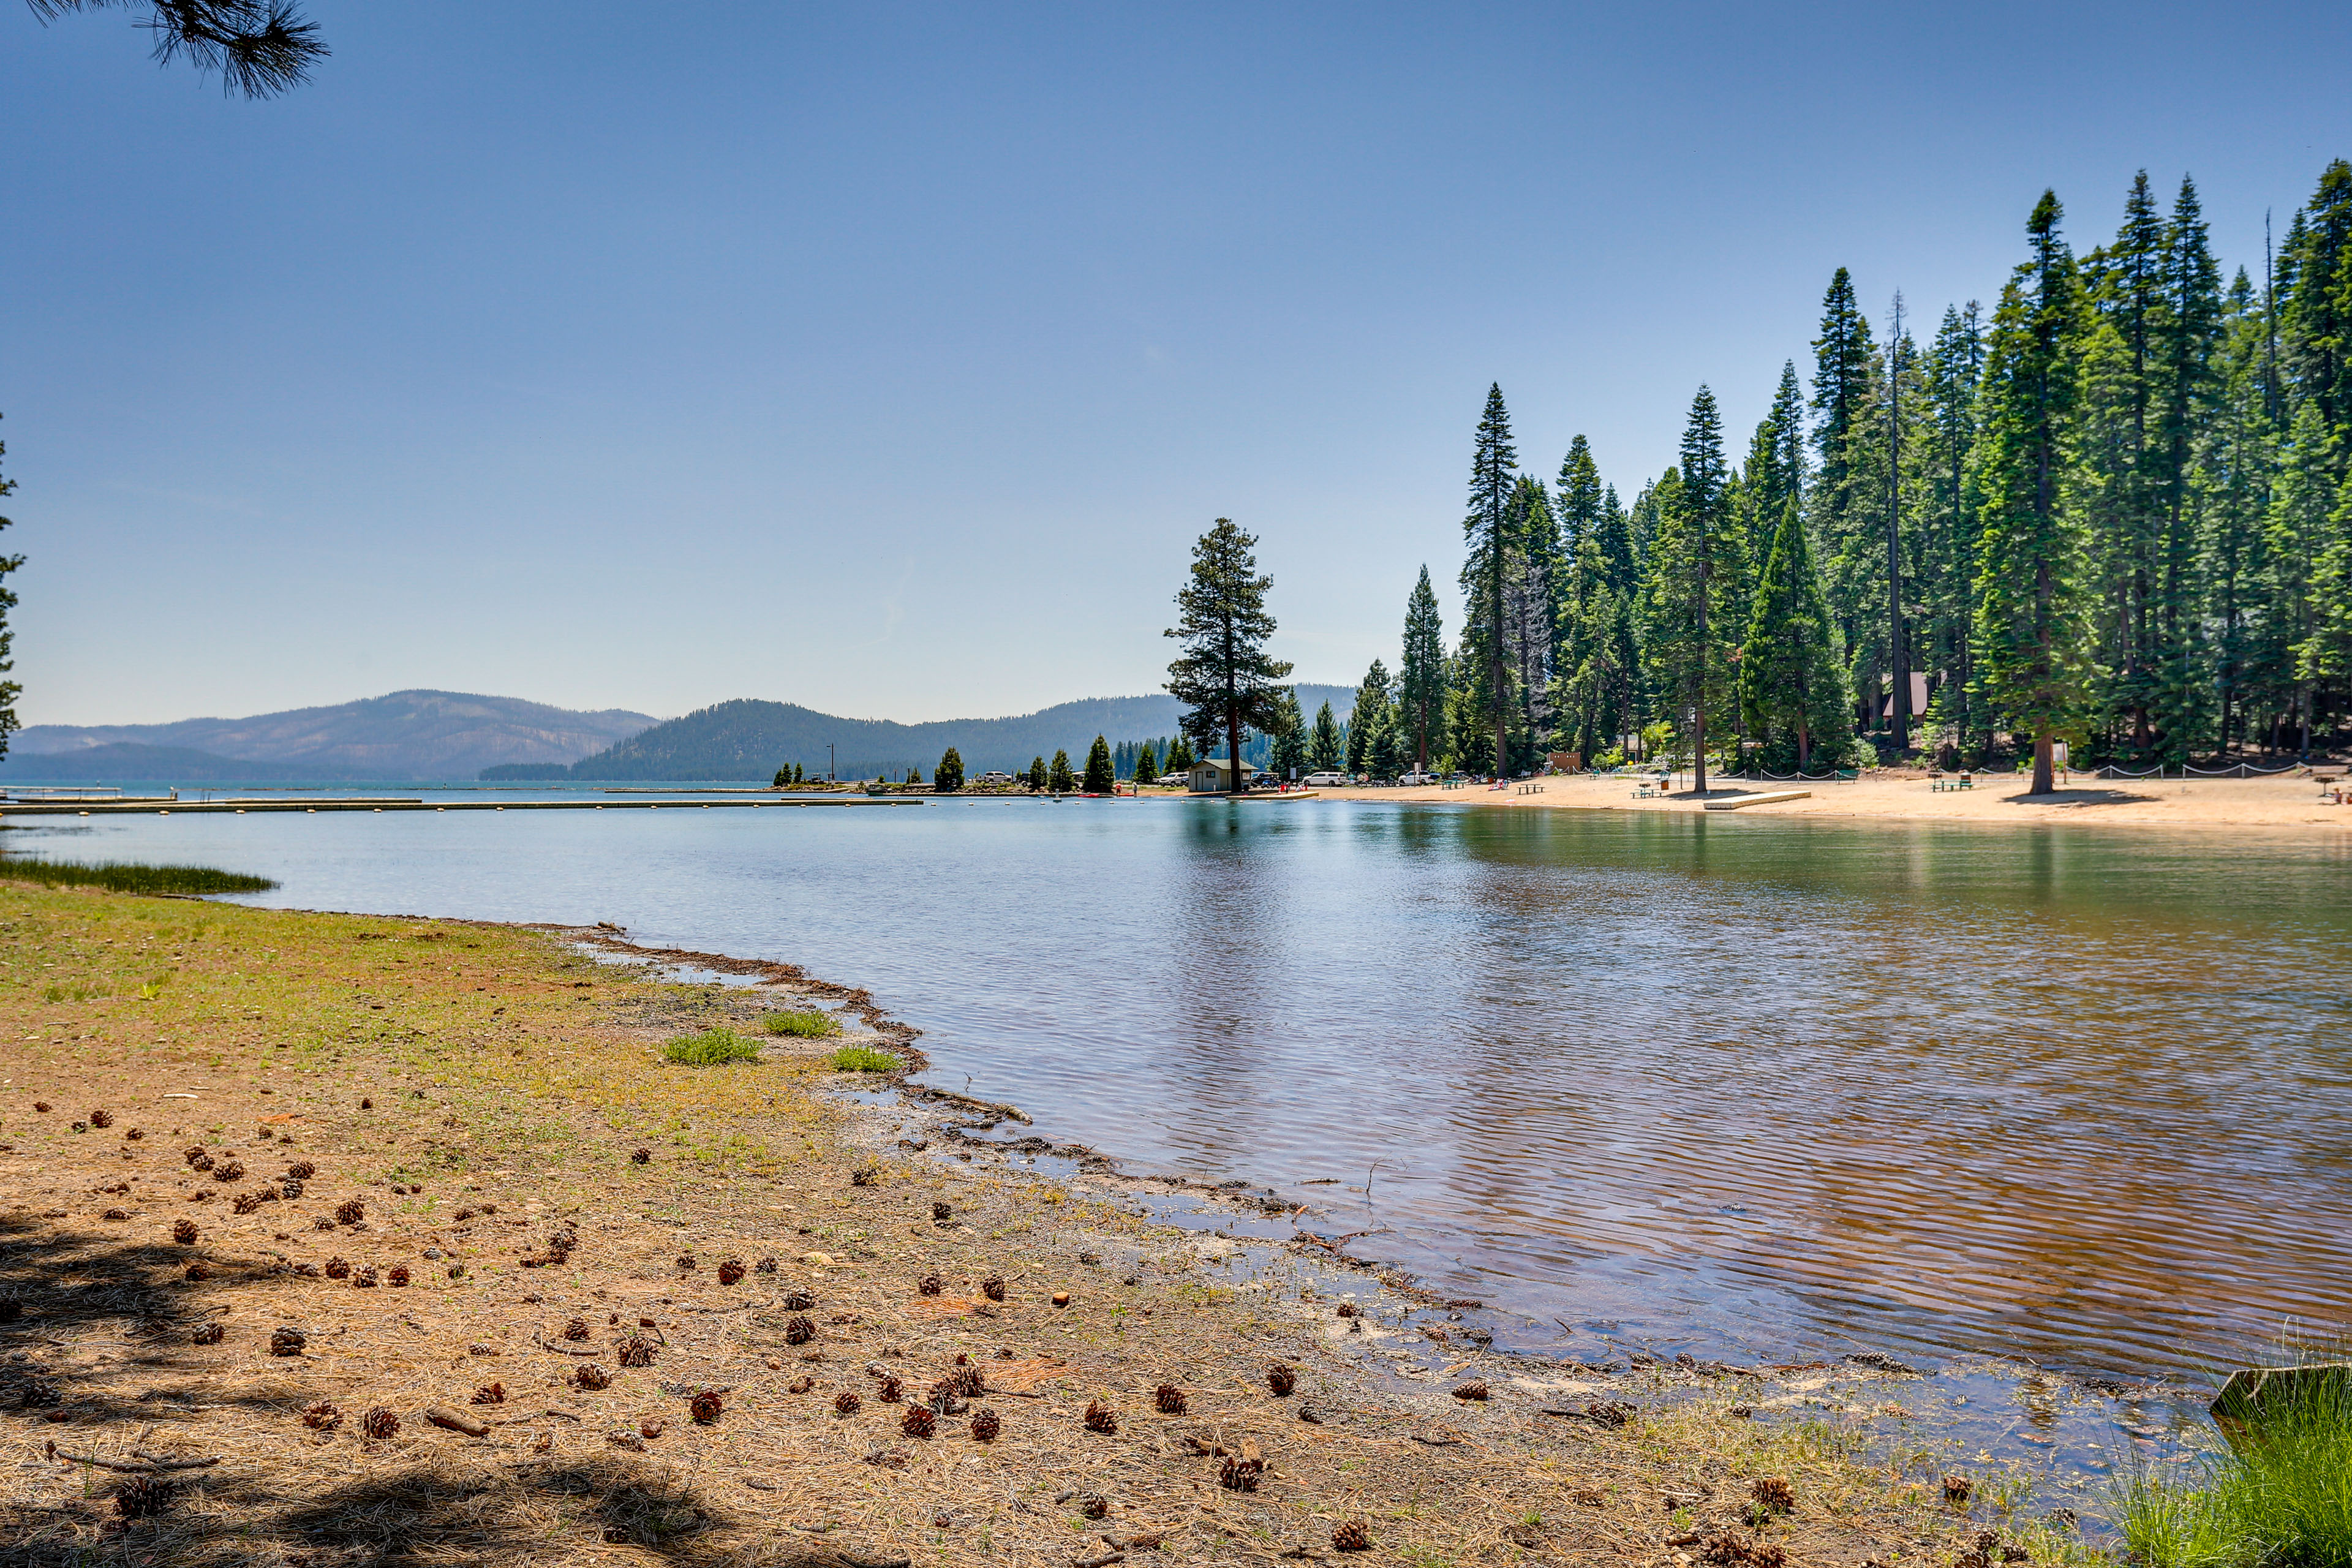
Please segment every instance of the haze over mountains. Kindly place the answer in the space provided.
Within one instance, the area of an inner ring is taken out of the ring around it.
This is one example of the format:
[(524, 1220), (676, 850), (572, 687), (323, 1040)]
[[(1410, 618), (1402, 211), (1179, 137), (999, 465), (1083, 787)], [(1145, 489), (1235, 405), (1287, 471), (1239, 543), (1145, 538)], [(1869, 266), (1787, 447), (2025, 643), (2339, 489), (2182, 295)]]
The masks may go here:
[(582, 713), (512, 698), (425, 690), (406, 690), (346, 703), (235, 719), (198, 718), (161, 724), (27, 727), (11, 741), (5, 773), (11, 778), (185, 780), (192, 782), (310, 782), (472, 779), (481, 769), (502, 763), (567, 763), (657, 723), (653, 716), (618, 709)]
[[(339, 705), (236, 719), (193, 719), (159, 725), (30, 726), (13, 739), (0, 779), (66, 783), (151, 782), (199, 784), (461, 782), (477, 778), (765, 782), (785, 763), (855, 779), (916, 766), (929, 773), (949, 745), (958, 748), (969, 773), (1024, 768), (1033, 758), (1066, 750), (1076, 764), (1097, 733), (1117, 742), (1173, 734), (1181, 706), (1167, 695), (1080, 700), (1020, 716), (904, 723), (836, 717), (793, 704), (750, 699), (725, 701), (668, 721), (620, 709), (582, 713), (512, 698), (409, 689)], [(1297, 697), (1309, 717), (1327, 700), (1343, 721), (1352, 710), (1352, 688), (1301, 683)]]

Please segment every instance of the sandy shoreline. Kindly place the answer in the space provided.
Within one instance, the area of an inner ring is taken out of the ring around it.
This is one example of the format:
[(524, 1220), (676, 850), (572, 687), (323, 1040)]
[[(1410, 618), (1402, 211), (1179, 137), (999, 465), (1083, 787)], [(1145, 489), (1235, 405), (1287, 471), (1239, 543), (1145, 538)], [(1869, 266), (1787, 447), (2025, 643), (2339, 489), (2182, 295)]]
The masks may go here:
[(1687, 773), (1677, 777), (1678, 791), (1664, 798), (1636, 799), (1640, 781), (1629, 776), (1571, 776), (1535, 780), (1541, 792), (1522, 794), (1517, 784), (1499, 790), (1485, 786), (1320, 790), (1320, 798), (1423, 802), (1539, 809), (1691, 812), (1743, 796), (1800, 788), (1809, 797), (1754, 805), (1730, 814), (1742, 817), (1790, 816), (2030, 826), (2087, 824), (2177, 827), (2289, 829), (2304, 836), (2333, 837), (2352, 830), (2352, 806), (2321, 802), (2320, 782), (2307, 775), (2252, 779), (2098, 780), (2078, 773), (2053, 795), (2032, 795), (2018, 774), (1979, 775), (1969, 791), (1934, 791), (1926, 774), (1890, 772), (1867, 773), (1852, 783), (1711, 781), (1705, 801), (1689, 792)]

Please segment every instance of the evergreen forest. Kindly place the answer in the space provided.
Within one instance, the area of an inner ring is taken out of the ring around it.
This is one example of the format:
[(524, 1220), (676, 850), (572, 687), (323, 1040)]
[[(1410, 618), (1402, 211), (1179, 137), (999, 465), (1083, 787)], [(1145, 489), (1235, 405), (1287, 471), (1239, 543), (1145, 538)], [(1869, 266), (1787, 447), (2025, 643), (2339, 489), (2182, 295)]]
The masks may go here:
[(2336, 742), (2352, 710), (2352, 163), (2336, 161), (2263, 257), (2223, 273), (2190, 179), (2165, 199), (2143, 174), (2130, 185), (2113, 232), (2078, 252), (2057, 196), (2046, 193), (2027, 218), (2018, 263), (1995, 297), (1916, 317), (1897, 296), (1874, 323), (1845, 268), (1828, 279), (1808, 365), (1781, 364), (1766, 416), (1740, 445), (1705, 385), (1691, 397), (1675, 465), (1622, 492), (1579, 435), (1549, 479), (1521, 465), (1501, 388), (1489, 390), (1474, 437), (1459, 633), (1448, 643), (1426, 570), (1410, 594), (1397, 669), (1374, 662), (1346, 726), (1298, 717), (1289, 736), (1259, 737), (1253, 760), (1318, 762), (1336, 749), (1349, 770), (1388, 778), (1417, 767), (1526, 772), (1557, 751), (1601, 765), (1638, 756), (1788, 774), (1912, 755), (1944, 765), (2048, 765), (2057, 742), (2084, 762), (2134, 769), (2305, 755)]

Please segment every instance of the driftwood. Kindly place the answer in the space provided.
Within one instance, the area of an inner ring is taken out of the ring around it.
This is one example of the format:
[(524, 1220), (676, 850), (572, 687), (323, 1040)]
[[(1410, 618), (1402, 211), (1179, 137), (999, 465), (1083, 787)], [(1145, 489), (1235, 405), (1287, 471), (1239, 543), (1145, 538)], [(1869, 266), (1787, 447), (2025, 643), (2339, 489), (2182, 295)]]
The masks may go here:
[(490, 1429), (489, 1425), (446, 1407), (436, 1406), (427, 1409), (425, 1413), (425, 1419), (432, 1425), (476, 1437), (487, 1436)]
[(1074, 1560), (1072, 1568), (1108, 1568), (1108, 1565), (1123, 1562), (1125, 1558), (1125, 1552), (1116, 1550), (1099, 1556), (1087, 1559)]
[(1005, 1103), (990, 1101), (939, 1089), (923, 1086), (908, 1086), (908, 1092), (927, 1100), (943, 1100), (970, 1110), (990, 1113), (1025, 1124), (1034, 1124), (1034, 1119), (1018, 1108)]

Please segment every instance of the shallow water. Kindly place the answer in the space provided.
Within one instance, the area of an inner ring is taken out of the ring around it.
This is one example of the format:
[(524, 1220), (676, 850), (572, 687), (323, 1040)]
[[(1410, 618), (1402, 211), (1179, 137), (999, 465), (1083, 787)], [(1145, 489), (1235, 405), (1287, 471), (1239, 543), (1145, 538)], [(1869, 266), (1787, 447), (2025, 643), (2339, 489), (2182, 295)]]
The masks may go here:
[(1048, 1131), (1147, 1168), (1260, 1181), (1314, 1206), (1301, 1220), (1517, 1319), (1502, 1341), (1590, 1356), (1633, 1348), (1772, 1362), (1870, 1348), (1918, 1356), (2006, 1354), (2082, 1373), (2196, 1375), (2273, 1342), (2288, 1321), (2338, 1332), (2352, 1314), (2352, 844), (2200, 835), (1338, 803), (973, 801), (892, 809), (89, 818), (77, 834), (9, 833), (12, 848), (212, 863), (279, 877), (276, 905), (626, 925), (634, 941), (786, 960), (873, 991), (887, 1010), (923, 1028), (932, 1082), (1022, 1104)]

